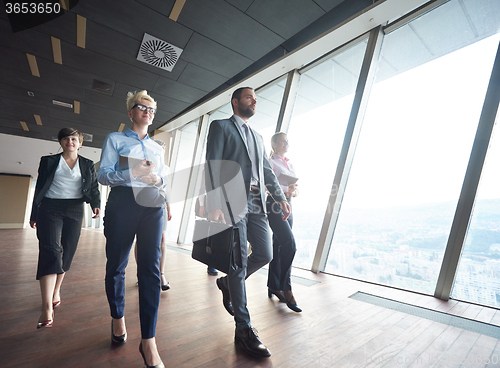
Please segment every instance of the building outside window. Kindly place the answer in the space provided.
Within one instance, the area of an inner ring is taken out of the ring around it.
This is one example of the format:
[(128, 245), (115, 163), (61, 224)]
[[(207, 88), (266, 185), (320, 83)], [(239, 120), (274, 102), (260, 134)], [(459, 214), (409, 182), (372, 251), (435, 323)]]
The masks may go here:
[[(347, 185), (326, 268), (327, 272), (430, 294), (434, 292), (477, 126), (499, 39), (497, 34), (500, 24), (500, 3), (488, 1), (456, 1), (446, 3), (386, 35), (383, 41), (379, 64)], [(496, 233), (496, 242), (500, 242), (500, 233)], [(481, 262), (476, 259), (476, 266), (480, 268)]]

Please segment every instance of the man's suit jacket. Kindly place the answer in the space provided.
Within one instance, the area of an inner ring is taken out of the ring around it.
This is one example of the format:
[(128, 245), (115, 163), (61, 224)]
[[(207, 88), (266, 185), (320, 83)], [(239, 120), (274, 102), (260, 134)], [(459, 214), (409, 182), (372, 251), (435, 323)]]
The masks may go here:
[[(247, 200), (250, 190), (250, 182), (252, 174), (252, 163), (248, 151), (244, 134), (234, 116), (228, 119), (216, 120), (211, 123), (207, 140), (205, 182), (207, 193), (206, 205), (209, 212), (218, 209), (224, 210), (225, 199), (220, 189), (222, 184), (231, 187), (231, 183), (238, 182), (238, 173), (240, 169), (243, 179), (240, 187)], [(265, 154), (262, 136), (251, 129), (256, 146), (256, 151), (258, 159), (258, 167), (261, 192), (260, 192), (262, 203), (265, 203), (265, 187), (274, 198), (278, 202), (286, 199), (282, 190)], [(239, 213), (233, 209), (233, 214)]]
[[(36, 221), (36, 219), (38, 208), (41, 202), (51, 185), (62, 154), (54, 154), (56, 155), (42, 156), (38, 170), (38, 174), (30, 219), (30, 221)], [(84, 201), (91, 204), (92, 209), (100, 207), (100, 193), (98, 189), (98, 183), (93, 161), (79, 155), (79, 162), (82, 180), (82, 193)]]

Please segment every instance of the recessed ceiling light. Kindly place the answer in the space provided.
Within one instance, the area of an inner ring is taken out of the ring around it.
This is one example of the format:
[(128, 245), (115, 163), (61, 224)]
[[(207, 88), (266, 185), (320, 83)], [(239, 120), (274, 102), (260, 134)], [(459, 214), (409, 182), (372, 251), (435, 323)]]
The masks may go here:
[(77, 15), (77, 46), (83, 48), (85, 48), (86, 42), (86, 18), (79, 15)]
[(62, 64), (62, 56), (60, 39), (51, 36), (52, 49), (53, 53), (53, 58), (55, 63)]
[(26, 53), (30, 69), (31, 73), (33, 76), (40, 77), (40, 76), (37, 64), (36, 58), (34, 55)]
[(79, 114), (80, 114), (80, 102), (75, 100), (74, 103), (74, 113)]
[(40, 115), (34, 114), (34, 117), (37, 125), (42, 125), (42, 123)]
[(170, 19), (174, 21), (177, 21), (178, 18), (186, 1), (187, 0), (176, 0), (169, 16)]
[(73, 104), (63, 102), (56, 100), (54, 100), (52, 101), (54, 105), (56, 105), (69, 108), (73, 108)]
[(20, 123), (24, 131), (29, 131), (28, 127), (27, 126), (26, 122), (22, 121), (20, 121)]

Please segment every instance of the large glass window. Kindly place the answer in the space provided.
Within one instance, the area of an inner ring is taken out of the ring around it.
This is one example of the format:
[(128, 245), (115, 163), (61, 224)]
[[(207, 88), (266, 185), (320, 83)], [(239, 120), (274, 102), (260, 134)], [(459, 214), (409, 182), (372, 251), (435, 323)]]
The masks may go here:
[(204, 137), (200, 137), (200, 146), (203, 152), (199, 159), (199, 162), (195, 162), (191, 175), (191, 179), (196, 183), (190, 210), (188, 220), (188, 227), (187, 227), (185, 243), (192, 245), (192, 238), (194, 231), (195, 220), (196, 200), (200, 193), (201, 184), (204, 179), (204, 169), (206, 146), (206, 134)]
[(198, 128), (199, 120), (188, 124), (179, 131), (180, 137), (176, 138), (180, 140), (177, 148), (177, 152), (172, 155), (177, 158), (171, 165), (170, 169), (171, 173), (171, 185), (170, 190), (172, 194), (170, 205), (172, 215), (172, 219), (168, 222), (167, 229), (167, 238), (168, 240), (177, 242), (185, 197), (180, 193), (187, 193), (187, 181), (190, 177), (186, 174), (190, 169), (192, 163)]
[(498, 37), (487, 39), (499, 29), (499, 2), (485, 1), (455, 1), (448, 2), (385, 36), (382, 47), (379, 66), (364, 120), (325, 271), (431, 294), (433, 294), (470, 153), (493, 61), (492, 55), (498, 43)]
[(294, 223), (293, 230), (297, 245), (297, 251), (294, 261), (294, 266), (310, 269), (312, 264), (328, 202), (342, 144), (366, 47), (366, 39), (338, 53), (301, 74), (296, 98), (288, 131), (289, 149), (288, 157), (293, 164), (299, 178), (298, 184), (299, 195), (292, 200)]
[[(500, 177), (498, 168), (500, 167), (500, 133), (497, 128), (496, 134), (493, 135), (488, 152), (480, 183), (472, 217), (463, 249), (453, 287), (451, 297), (472, 302), (496, 307), (500, 307)], [(495, 43), (498, 44), (498, 37)]]
[(286, 77), (283, 77), (271, 84), (260, 89), (256, 92), (257, 100), (257, 112), (249, 121), (252, 128), (262, 135), (264, 142), (266, 153), (269, 154), (271, 149), (271, 138), (276, 130), (277, 122), (286, 83)]

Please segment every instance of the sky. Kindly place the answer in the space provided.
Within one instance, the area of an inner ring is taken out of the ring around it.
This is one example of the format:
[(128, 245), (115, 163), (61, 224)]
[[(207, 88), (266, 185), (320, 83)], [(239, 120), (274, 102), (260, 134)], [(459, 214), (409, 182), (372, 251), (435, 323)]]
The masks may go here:
[[(359, 208), (425, 204), (458, 199), (471, 149), (500, 36), (498, 34), (373, 85), (344, 200), (343, 206)], [(352, 94), (292, 119), (288, 135), (290, 146), (288, 155), (299, 173), (302, 199), (294, 202), (296, 210), (303, 205), (303, 209), (325, 211), (325, 198), (330, 191), (353, 99)], [(500, 198), (500, 180), (494, 169), (487, 177), (485, 169), (480, 194), (483, 198)], [(500, 163), (500, 151), (493, 142), (487, 163)]]

